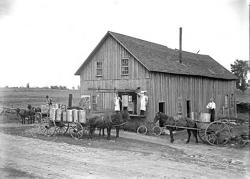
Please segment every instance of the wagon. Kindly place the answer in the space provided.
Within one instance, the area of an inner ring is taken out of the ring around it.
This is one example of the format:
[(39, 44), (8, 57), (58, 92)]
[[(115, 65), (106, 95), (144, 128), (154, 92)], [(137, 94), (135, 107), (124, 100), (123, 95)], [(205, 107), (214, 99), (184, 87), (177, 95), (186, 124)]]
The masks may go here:
[[(161, 135), (163, 133), (163, 129), (167, 127), (171, 127), (178, 128), (186, 129), (197, 130), (199, 138), (200, 138), (202, 142), (207, 143), (211, 145), (223, 145), (228, 143), (232, 136), (231, 131), (232, 127), (230, 121), (226, 119), (218, 119), (214, 122), (210, 122), (210, 115), (207, 113), (201, 113), (201, 114), (198, 120), (195, 120), (197, 127), (198, 128), (180, 127), (182, 126), (170, 125), (165, 125), (164, 127), (154, 126), (152, 129), (153, 134), (157, 136)], [(147, 133), (148, 129), (145, 125), (138, 126), (137, 133), (143, 133), (143, 134)]]
[(86, 114), (84, 110), (79, 110), (75, 109), (69, 110), (58, 108), (59, 109), (45, 107), (43, 108), (42, 109), (41, 116), (42, 116), (39, 128), (42, 133), (47, 136), (59, 135), (63, 135), (69, 132), (72, 137), (78, 139), (82, 137), (85, 132), (86, 134), (88, 130), (88, 126), (86, 124)]

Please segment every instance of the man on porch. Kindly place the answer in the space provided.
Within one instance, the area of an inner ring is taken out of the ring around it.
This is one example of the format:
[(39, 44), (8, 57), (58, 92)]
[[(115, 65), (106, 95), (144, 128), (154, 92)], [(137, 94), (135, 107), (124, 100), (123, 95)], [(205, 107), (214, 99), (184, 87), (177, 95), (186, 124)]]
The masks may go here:
[(138, 93), (138, 95), (140, 98), (140, 115), (145, 115), (146, 108), (148, 101), (148, 96), (146, 95), (146, 91), (140, 91), (142, 92)]

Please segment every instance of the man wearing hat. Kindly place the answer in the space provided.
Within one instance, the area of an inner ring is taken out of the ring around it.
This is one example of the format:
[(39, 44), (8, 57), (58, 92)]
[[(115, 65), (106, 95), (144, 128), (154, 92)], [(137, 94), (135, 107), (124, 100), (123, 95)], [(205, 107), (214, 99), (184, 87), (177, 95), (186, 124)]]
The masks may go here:
[(146, 108), (148, 101), (148, 96), (146, 95), (146, 91), (140, 91), (142, 92), (138, 93), (138, 95), (140, 98), (140, 115), (144, 115), (145, 114)]
[(214, 98), (210, 98), (210, 101), (207, 106), (206, 106), (209, 111), (210, 115), (211, 115), (210, 120), (210, 122), (213, 122), (215, 117), (215, 111), (216, 105), (213, 99)]

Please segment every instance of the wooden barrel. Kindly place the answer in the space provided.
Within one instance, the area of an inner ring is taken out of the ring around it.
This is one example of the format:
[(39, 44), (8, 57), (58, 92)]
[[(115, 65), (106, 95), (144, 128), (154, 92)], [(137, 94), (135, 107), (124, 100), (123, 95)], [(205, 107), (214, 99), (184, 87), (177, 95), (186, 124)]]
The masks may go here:
[(49, 111), (50, 120), (51, 120), (55, 121), (56, 115), (56, 109), (55, 108), (51, 108)]
[(69, 110), (66, 111), (67, 117), (67, 122), (73, 122), (72, 110), (67, 109)]
[(73, 109), (72, 111), (73, 119), (74, 122), (78, 122), (78, 110), (77, 109)]
[(199, 122), (198, 120), (197, 127), (201, 129), (206, 129), (210, 123), (210, 113), (200, 113)]
[(202, 122), (210, 122), (210, 113), (202, 113), (201, 112), (199, 121)]
[(58, 121), (61, 121), (62, 119), (62, 110), (58, 108), (56, 111), (56, 119), (54, 120)]
[(84, 123), (85, 125), (86, 121), (86, 111), (84, 110), (79, 110), (78, 113), (78, 119), (80, 123)]
[(67, 122), (67, 113), (68, 112), (64, 111), (62, 113), (62, 120), (63, 122)]

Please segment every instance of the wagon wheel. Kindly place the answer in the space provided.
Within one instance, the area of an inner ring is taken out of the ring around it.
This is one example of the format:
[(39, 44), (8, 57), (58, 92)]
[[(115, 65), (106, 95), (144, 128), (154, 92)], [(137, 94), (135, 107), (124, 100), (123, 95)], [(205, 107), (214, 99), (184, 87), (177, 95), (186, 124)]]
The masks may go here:
[(35, 115), (35, 123), (41, 123), (42, 117), (42, 113), (40, 112), (36, 112)]
[(147, 132), (147, 127), (144, 125), (142, 125), (137, 128), (137, 133), (140, 134), (144, 134), (144, 136)]
[(43, 118), (41, 119), (40, 128), (41, 132), (45, 135), (49, 136), (53, 136), (55, 134), (56, 126), (55, 121), (49, 120), (49, 118)]
[(70, 127), (69, 130), (72, 137), (76, 139), (80, 139), (82, 136), (84, 131), (82, 126), (81, 123), (77, 122), (73, 122)]
[(153, 130), (153, 134), (156, 136), (160, 136), (162, 134), (162, 130), (161, 127), (157, 126), (154, 126), (152, 130)]
[(89, 135), (89, 127), (84, 125), (85, 124), (82, 124), (83, 130), (83, 134), (87, 135), (88, 133)]
[(202, 142), (206, 143), (207, 141), (206, 136), (205, 129), (199, 129), (198, 131), (197, 129), (198, 135), (199, 137)]
[(66, 134), (69, 128), (69, 123), (57, 122), (56, 123), (56, 133), (60, 135), (62, 135)]
[(211, 123), (210, 123), (206, 129), (205, 132), (207, 142), (212, 145), (223, 145), (228, 143), (231, 137), (230, 129), (228, 125), (225, 123), (220, 121), (216, 121)]

